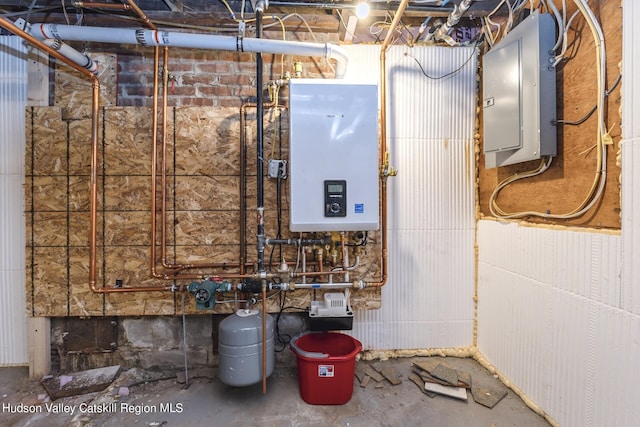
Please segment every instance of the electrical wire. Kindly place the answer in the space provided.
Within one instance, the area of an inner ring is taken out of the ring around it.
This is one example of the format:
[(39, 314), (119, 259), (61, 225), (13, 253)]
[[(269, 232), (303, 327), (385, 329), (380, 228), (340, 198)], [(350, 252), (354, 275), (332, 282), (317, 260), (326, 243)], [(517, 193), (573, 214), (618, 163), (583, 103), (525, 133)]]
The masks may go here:
[[(596, 140), (596, 165), (594, 179), (586, 197), (577, 207), (568, 213), (554, 214), (547, 212), (528, 211), (513, 213), (506, 213), (499, 208), (495, 200), (499, 191), (510, 183), (520, 178), (515, 175), (506, 179), (496, 187), (490, 198), (490, 212), (497, 217), (506, 219), (532, 216), (553, 219), (570, 219), (579, 217), (591, 209), (600, 198), (604, 190), (607, 171), (607, 146), (613, 142), (606, 126), (604, 115), (604, 110), (606, 74), (606, 51), (603, 32), (595, 16), (584, 0), (573, 0), (585, 18), (594, 38), (596, 53), (596, 67), (598, 95), (596, 106), (598, 113), (598, 124)], [(543, 171), (531, 171), (536, 175)], [(545, 170), (549, 167), (539, 166)]]
[(565, 25), (563, 39), (561, 52), (556, 55), (554, 63), (553, 62), (552, 67), (556, 67), (562, 60), (568, 48), (568, 39), (567, 34), (573, 21), (576, 17), (581, 15), (579, 10), (576, 10), (569, 20)]
[(355, 33), (350, 31), (344, 21), (342, 14), (339, 9), (336, 9), (336, 12), (339, 18), (340, 25), (341, 24), (344, 28), (346, 33), (350, 35), (353, 39), (357, 40), (359, 39)]
[[(597, 103), (592, 106), (589, 112), (579, 119), (570, 121), (568, 120), (553, 120), (552, 124), (556, 125), (559, 124), (576, 126), (581, 124), (591, 117), (593, 113), (597, 110)], [(604, 93), (607, 98), (613, 90), (615, 90), (621, 81), (622, 76), (623, 75), (619, 74), (611, 88)]]
[(556, 42), (554, 46), (551, 50), (555, 52), (561, 45), (565, 33), (566, 17), (566, 4), (565, 0), (562, 1), (563, 11), (562, 17), (559, 11), (555, 4), (554, 0), (543, 0), (547, 4), (547, 8), (551, 10), (557, 24), (558, 28), (558, 37)]
[(533, 177), (539, 175), (548, 169), (552, 162), (553, 157), (549, 156), (548, 160), (542, 159), (537, 168), (523, 173), (517, 173), (505, 179), (499, 183), (492, 193), (489, 200), (489, 205), (490, 211), (494, 216), (502, 218), (512, 218), (519, 217), (521, 213), (509, 213), (502, 210), (498, 205), (496, 200), (497, 200), (498, 195), (503, 188), (512, 183), (521, 179)]
[(422, 65), (416, 57), (407, 52), (404, 53), (404, 56), (410, 57), (414, 59), (421, 71), (424, 76), (432, 80), (439, 80), (454, 75), (462, 70), (470, 61), (473, 57), (477, 55), (476, 49), (479, 44), (477, 42), (470, 56), (465, 60), (463, 64), (456, 69), (452, 71), (437, 77), (429, 75), (425, 70)]

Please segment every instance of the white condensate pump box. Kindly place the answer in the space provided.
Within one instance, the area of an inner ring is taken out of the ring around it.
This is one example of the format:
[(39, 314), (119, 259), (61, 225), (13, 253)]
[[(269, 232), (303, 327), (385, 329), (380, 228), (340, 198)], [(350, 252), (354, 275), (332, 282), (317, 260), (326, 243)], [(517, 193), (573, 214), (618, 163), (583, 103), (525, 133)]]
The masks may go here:
[(378, 89), (376, 84), (360, 84), (338, 80), (322, 79), (291, 79), (290, 84), (290, 230), (294, 232), (337, 231), (367, 231), (379, 229), (378, 137)]

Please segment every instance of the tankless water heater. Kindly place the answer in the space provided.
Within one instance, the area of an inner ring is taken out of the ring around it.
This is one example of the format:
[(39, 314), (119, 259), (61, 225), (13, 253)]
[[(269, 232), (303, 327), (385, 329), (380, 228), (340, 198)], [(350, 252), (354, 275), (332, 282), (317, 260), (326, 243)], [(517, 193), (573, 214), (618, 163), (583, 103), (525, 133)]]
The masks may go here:
[(290, 230), (294, 232), (335, 231), (362, 231), (377, 230), (379, 223), (378, 134), (378, 89), (376, 84), (363, 84), (327, 79), (291, 79), (290, 84), (290, 158)]

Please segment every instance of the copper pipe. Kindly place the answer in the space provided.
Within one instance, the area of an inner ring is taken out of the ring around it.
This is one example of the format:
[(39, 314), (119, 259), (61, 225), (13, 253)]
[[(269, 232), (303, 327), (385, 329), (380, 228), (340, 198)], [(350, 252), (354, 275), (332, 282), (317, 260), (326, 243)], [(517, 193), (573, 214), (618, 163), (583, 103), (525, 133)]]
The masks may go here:
[(72, 1), (72, 5), (77, 8), (94, 8), (101, 9), (124, 10), (130, 10), (131, 6), (127, 4), (111, 3), (98, 3), (94, 2)]
[(408, 0), (402, 0), (395, 14), (390, 27), (382, 44), (380, 56), (380, 82), (381, 104), (380, 124), (381, 132), (381, 140), (379, 152), (379, 156), (381, 164), (381, 177), (380, 181), (381, 189), (381, 204), (380, 208), (381, 228), (381, 281), (368, 284), (369, 287), (380, 287), (385, 285), (388, 279), (388, 260), (387, 237), (387, 177), (384, 173), (387, 142), (386, 133), (386, 107), (386, 51), (391, 41), (392, 36), (408, 4)]
[(264, 279), (262, 282), (262, 390), (263, 394), (266, 394), (267, 388), (267, 321), (267, 293), (266, 291), (267, 287), (266, 282)]
[(133, 0), (127, 0), (127, 2), (130, 7), (140, 18), (149, 28), (153, 30), (157, 30), (157, 28), (137, 5)]
[[(183, 263), (175, 264), (167, 262), (167, 209), (166, 200), (167, 164), (166, 159), (167, 145), (168, 101), (168, 80), (169, 76), (167, 63), (169, 59), (167, 46), (165, 45), (163, 55), (163, 87), (162, 98), (163, 102), (162, 107), (162, 163), (161, 186), (161, 217), (162, 221), (161, 226), (161, 264), (163, 268), (171, 270), (178, 270), (202, 268), (236, 268), (240, 267), (240, 274), (244, 273), (244, 260), (237, 262), (214, 262), (192, 263)], [(156, 122), (153, 130), (157, 129), (157, 119), (158, 112), (157, 93), (157, 80), (154, 78), (154, 109), (153, 118)], [(153, 174), (153, 199), (155, 204), (156, 174)], [(153, 141), (154, 150), (157, 150), (157, 133), (156, 131)], [(155, 236), (156, 228), (154, 224), (152, 228), (154, 234), (153, 243), (155, 248)], [(159, 64), (155, 65), (154, 76), (157, 78), (155, 71), (159, 69)], [(155, 219), (155, 207), (151, 212)], [(155, 270), (155, 254), (154, 252), (153, 261)], [(176, 278), (175, 271), (172, 277)]]
[(340, 237), (341, 247), (342, 265), (342, 269), (347, 277), (342, 278), (346, 281), (347, 281), (348, 274), (347, 269), (347, 248), (345, 242), (345, 234), (341, 232)]
[[(159, 56), (159, 47), (155, 45), (154, 50), (153, 96), (152, 119), (152, 158), (151, 211), (151, 277), (167, 280), (178, 279), (196, 279), (201, 278), (203, 274), (187, 275), (178, 275), (175, 271), (170, 274), (158, 272), (156, 268), (156, 205), (157, 150), (158, 134), (158, 107), (159, 67), (160, 63)], [(163, 50), (163, 106), (162, 135), (163, 141), (162, 150), (163, 154), (162, 163), (163, 170), (161, 183), (162, 189), (162, 256), (162, 264), (164, 268), (173, 269), (179, 271), (186, 269), (217, 267), (237, 267), (232, 263), (211, 263), (167, 264), (166, 259), (166, 137), (167, 117), (168, 69), (167, 65), (169, 60), (168, 47), (164, 45)], [(128, 7), (134, 11), (147, 26), (154, 30), (158, 29), (137, 5), (133, 0), (127, 0)]]
[(99, 293), (126, 292), (153, 291), (162, 291), (167, 290), (166, 287), (113, 288), (112, 287), (100, 288), (96, 288), (97, 267), (96, 269), (97, 251), (97, 175), (98, 153), (98, 120), (100, 85), (98, 78), (92, 73), (85, 68), (80, 66), (20, 29), (4, 18), (0, 17), (0, 26), (22, 38), (39, 49), (47, 53), (71, 67), (90, 79), (92, 82), (92, 97), (91, 154), (90, 193), (90, 234), (89, 239), (90, 243), (89, 254), (89, 285), (92, 292)]
[(170, 264), (166, 262), (166, 139), (167, 113), (168, 73), (168, 47), (164, 46), (163, 51), (163, 109), (162, 132), (162, 158), (161, 193), (162, 201), (161, 216), (162, 220), (161, 227), (161, 263), (164, 268), (174, 270), (169, 274), (165, 272), (158, 273), (156, 263), (156, 256), (157, 224), (156, 217), (157, 201), (157, 168), (158, 122), (159, 48), (154, 47), (154, 86), (152, 116), (152, 166), (151, 174), (152, 178), (151, 187), (151, 244), (150, 267), (152, 277), (168, 280), (179, 279), (195, 279), (202, 278), (204, 274), (180, 275), (176, 273), (185, 269), (206, 268), (236, 268), (239, 263), (200, 263)]

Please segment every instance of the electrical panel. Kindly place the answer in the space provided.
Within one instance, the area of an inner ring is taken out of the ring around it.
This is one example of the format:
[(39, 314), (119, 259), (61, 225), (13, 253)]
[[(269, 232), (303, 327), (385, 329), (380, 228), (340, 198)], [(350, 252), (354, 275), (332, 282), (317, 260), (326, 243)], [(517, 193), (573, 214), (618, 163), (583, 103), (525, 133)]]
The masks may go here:
[(378, 88), (376, 84), (365, 84), (329, 79), (292, 79), (289, 84), (290, 152), (289, 160), (290, 198), (290, 230), (294, 232), (337, 231), (366, 231), (379, 229)]
[(556, 155), (556, 128), (552, 123), (556, 116), (556, 72), (552, 65), (554, 58), (553, 48), (556, 41), (555, 22), (550, 15), (536, 12), (526, 18), (483, 56), (483, 115), (485, 167), (492, 168)]

